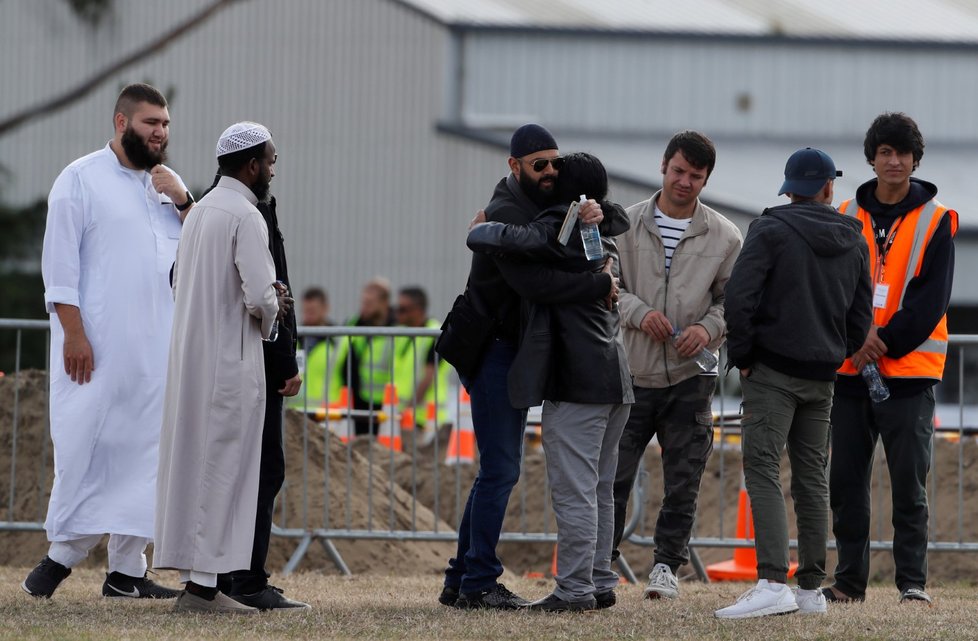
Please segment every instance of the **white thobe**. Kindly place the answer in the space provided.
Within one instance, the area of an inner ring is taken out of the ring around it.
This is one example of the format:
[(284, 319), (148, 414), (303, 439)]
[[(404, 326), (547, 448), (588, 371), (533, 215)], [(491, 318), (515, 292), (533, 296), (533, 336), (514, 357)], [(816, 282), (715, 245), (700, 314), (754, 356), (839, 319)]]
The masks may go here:
[(175, 309), (160, 449), (154, 567), (206, 573), (221, 573), (250, 568), (256, 514), (265, 396), (264, 364), (261, 337), (268, 337), (278, 309), (274, 288), (275, 272), (268, 246), (267, 226), (255, 204), (257, 200), (249, 188), (233, 178), (223, 176), (216, 187), (199, 201), (186, 220), (174, 270)]
[[(45, 525), (50, 541), (66, 541), (90, 535), (110, 533), (150, 538), (153, 532), (158, 447), (172, 310), (168, 273), (174, 259), (181, 228), (179, 215), (169, 198), (156, 192), (146, 171), (126, 169), (108, 146), (75, 161), (61, 172), (50, 192), (42, 258), (45, 301), (51, 320), (50, 381), (50, 420), (55, 459), (55, 477)], [(63, 353), (64, 333), (53, 304), (57, 303), (78, 306), (93, 353), (95, 367), (89, 384), (79, 385), (64, 372)]]

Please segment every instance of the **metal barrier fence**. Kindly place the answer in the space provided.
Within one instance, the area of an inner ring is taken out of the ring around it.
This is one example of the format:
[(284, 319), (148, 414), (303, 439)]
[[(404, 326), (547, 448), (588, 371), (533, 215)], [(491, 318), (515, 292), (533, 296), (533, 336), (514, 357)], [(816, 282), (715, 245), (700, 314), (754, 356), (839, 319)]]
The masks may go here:
[[(296, 546), (282, 572), (287, 575), (298, 567), (313, 543), (319, 542), (341, 573), (351, 572), (332, 541), (347, 539), (414, 541), (453, 541), (477, 465), (457, 451), (447, 458), (447, 451), (470, 423), (466, 401), (454, 377), (432, 377), (433, 412), (416, 394), (401, 404), (390, 394), (363, 402), (334, 392), (338, 385), (327, 376), (314, 377), (321, 382), (321, 390), (306, 385), (292, 403), (298, 411), (288, 413), (285, 428), (288, 477), (276, 507), (275, 536), (295, 540)], [(20, 347), (23, 332), (47, 332), (48, 321), (0, 319), (0, 331), (16, 331), (15, 368), (4, 377), (14, 383), (2, 397), (0, 433), (0, 459), (10, 466), (0, 477), (0, 498), (7, 498), (5, 511), (0, 503), (0, 531), (42, 531), (49, 479), (50, 450), (46, 407), (32, 412), (31, 425), (22, 420), (22, 377)], [(954, 488), (932, 468), (929, 487), (931, 506), (930, 551), (978, 552), (978, 532), (965, 530), (966, 447), (973, 447), (975, 407), (965, 405), (965, 349), (978, 345), (978, 335), (952, 336), (949, 343), (957, 350), (957, 425), (939, 427), (938, 437), (952, 439), (933, 451), (946, 456), (950, 447), (957, 448)], [(318, 339), (324, 368), (337, 371), (343, 384), (360, 375), (363, 386), (405, 377), (405, 369), (383, 354), (426, 346), (440, 333), (437, 329), (338, 327), (301, 327), (300, 338), (305, 344)], [(718, 379), (715, 444), (710, 473), (704, 476), (700, 498), (716, 495), (709, 525), (700, 515), (690, 546), (694, 569), (706, 579), (695, 549), (751, 547), (753, 541), (728, 534), (740, 476), (738, 398), (727, 393), (728, 379), (722, 376)], [(541, 456), (525, 456), (521, 479), (511, 497), (502, 542), (556, 543), (556, 531)], [(651, 547), (654, 513), (649, 503), (659, 499), (650, 480), (660, 472), (642, 469), (637, 479), (625, 535), (630, 543)], [(882, 490), (882, 473), (874, 474), (874, 519), (872, 550), (892, 549), (883, 518), (890, 498)], [(950, 533), (935, 498), (954, 492), (956, 511)], [(531, 412), (527, 435), (527, 449), (539, 446), (539, 414)], [(427, 371), (424, 359), (413, 358), (408, 387), (414, 388)], [(35, 386), (43, 385), (43, 399), (47, 398), (47, 374), (31, 374)], [(618, 564), (624, 575), (634, 582), (635, 576), (623, 557)], [(303, 379), (310, 381), (310, 349), (303, 360)], [(356, 360), (374, 363), (375, 367), (354, 368)], [(23, 481), (24, 469), (29, 469), (34, 481)], [(344, 351), (358, 356), (337, 362)], [(34, 449), (25, 454), (23, 443), (31, 443)], [(438, 373), (437, 357), (432, 365)]]

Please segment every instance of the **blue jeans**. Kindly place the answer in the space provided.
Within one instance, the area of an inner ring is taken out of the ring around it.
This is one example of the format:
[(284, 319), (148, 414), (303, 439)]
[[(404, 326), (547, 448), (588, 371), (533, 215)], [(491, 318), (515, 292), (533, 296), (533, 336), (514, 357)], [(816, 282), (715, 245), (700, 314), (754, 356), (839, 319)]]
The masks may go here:
[(479, 370), (473, 377), (462, 381), (470, 395), (474, 430), (480, 457), (480, 469), (471, 489), (458, 530), (458, 548), (446, 571), (445, 585), (457, 589), (462, 593), (473, 593), (492, 588), (504, 570), (495, 552), (510, 495), (519, 478), (527, 411), (514, 409), (508, 401), (507, 376), (516, 354), (515, 347), (503, 341), (493, 339), (488, 346)]

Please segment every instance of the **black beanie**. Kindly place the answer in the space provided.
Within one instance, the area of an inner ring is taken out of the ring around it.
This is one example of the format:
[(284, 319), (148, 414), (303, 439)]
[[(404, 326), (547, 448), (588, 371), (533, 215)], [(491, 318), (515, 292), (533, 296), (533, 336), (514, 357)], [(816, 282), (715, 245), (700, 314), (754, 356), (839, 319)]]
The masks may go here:
[(517, 129), (512, 136), (510, 147), (510, 155), (515, 158), (520, 158), (544, 150), (557, 150), (558, 146), (553, 136), (542, 126), (535, 124), (526, 124)]

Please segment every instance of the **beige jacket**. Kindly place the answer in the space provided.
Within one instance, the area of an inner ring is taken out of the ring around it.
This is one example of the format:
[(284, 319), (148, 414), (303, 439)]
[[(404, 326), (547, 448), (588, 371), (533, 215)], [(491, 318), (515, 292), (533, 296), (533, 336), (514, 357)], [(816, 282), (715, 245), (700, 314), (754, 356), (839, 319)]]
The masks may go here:
[(649, 311), (660, 310), (675, 327), (683, 328), (699, 323), (711, 336), (710, 349), (716, 351), (724, 341), (726, 330), (724, 318), (724, 289), (742, 245), (742, 235), (736, 226), (716, 211), (698, 202), (691, 222), (674, 252), (668, 278), (665, 271), (665, 251), (660, 232), (654, 218), (654, 205), (661, 192), (657, 192), (653, 197), (628, 208), (630, 230), (616, 238), (621, 258), (616, 270), (621, 280), (620, 309), (624, 342), (634, 383), (637, 387), (660, 388), (671, 386), (700, 373), (698, 365), (691, 359), (681, 357), (671, 343), (658, 343), (640, 329), (641, 322)]

